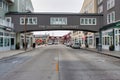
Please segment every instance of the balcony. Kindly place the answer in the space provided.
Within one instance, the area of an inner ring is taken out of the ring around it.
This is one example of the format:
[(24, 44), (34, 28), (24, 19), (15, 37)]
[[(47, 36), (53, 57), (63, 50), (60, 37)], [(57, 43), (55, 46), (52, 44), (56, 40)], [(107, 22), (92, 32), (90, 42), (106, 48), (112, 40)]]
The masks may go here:
[(5, 21), (7, 20), (0, 19), (0, 25), (3, 26), (10, 28), (14, 28), (14, 24), (10, 22)]

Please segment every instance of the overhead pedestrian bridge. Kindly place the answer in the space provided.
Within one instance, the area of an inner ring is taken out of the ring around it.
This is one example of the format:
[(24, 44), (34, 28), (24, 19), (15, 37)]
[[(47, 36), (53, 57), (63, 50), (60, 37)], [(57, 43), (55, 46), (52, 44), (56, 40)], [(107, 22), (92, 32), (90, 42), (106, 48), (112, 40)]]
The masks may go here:
[(24, 32), (26, 26), (26, 30), (27, 32), (32, 31), (40, 31), (57, 30), (76, 30), (83, 31), (98, 32), (101, 27), (102, 29), (103, 23), (103, 15), (101, 14), (87, 14), (71, 13), (20, 13), (10, 12), (12, 13), (7, 13), (6, 16), (11, 18), (11, 22), (15, 23), (14, 24), (15, 33), (16, 32)]

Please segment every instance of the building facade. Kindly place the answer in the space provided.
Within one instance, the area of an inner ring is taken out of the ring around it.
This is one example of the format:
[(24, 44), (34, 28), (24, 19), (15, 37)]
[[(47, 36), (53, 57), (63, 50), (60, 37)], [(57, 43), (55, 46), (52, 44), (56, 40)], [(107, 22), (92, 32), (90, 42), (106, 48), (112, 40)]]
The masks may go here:
[(14, 2), (14, 0), (0, 0), (0, 51), (10, 50), (11, 49), (15, 49), (15, 39), (14, 24), (12, 22), (10, 17), (6, 17), (5, 14), (9, 12), (9, 7), (12, 6), (13, 6)]
[(34, 10), (31, 0), (14, 0), (14, 2), (13, 6), (10, 6), (9, 11), (12, 12), (33, 12)]
[(19, 42), (21, 45), (20, 40), (21, 40), (20, 37), (20, 33), (18, 34), (17, 35), (14, 31), (14, 23), (13, 25), (11, 17), (7, 17), (6, 14), (6, 13), (11, 12), (32, 12), (33, 10), (33, 8), (31, 0), (0, 0), (0, 51), (4, 51), (8, 50), (15, 49), (16, 44), (19, 40)]
[[(74, 35), (72, 39), (73, 39), (74, 42), (82, 44), (81, 45), (81, 47), (86, 47), (95, 48), (97, 46), (99, 38), (99, 36), (97, 36), (95, 37), (96, 34), (94, 33), (83, 31), (73, 31), (73, 35)], [(97, 13), (97, 0), (84, 0), (83, 6), (82, 7), (80, 13), (87, 13), (85, 14), (90, 13), (92, 14), (93, 13)]]
[(43, 35), (34, 35), (35, 41), (36, 44), (39, 45), (46, 44), (48, 41), (49, 35), (47, 34)]
[(97, 11), (97, 0), (84, 0), (83, 6), (82, 7), (80, 13), (96, 13)]
[(119, 26), (120, 22), (120, 14), (119, 16), (120, 12), (119, 10), (120, 8), (119, 4), (120, 6), (120, 0), (98, 0), (97, 4), (98, 6), (98, 13), (102, 13), (104, 16), (104, 27), (101, 29), (102, 33), (102, 48), (105, 49), (110, 49), (108, 48), (112, 45), (114, 46), (116, 51), (120, 51), (120, 24)]
[[(96, 48), (99, 42), (96, 40), (100, 38), (99, 37), (95, 35), (98, 33), (86, 32), (87, 31), (83, 32), (82, 31), (83, 36), (82, 41), (82, 45), (85, 47)], [(97, 13), (97, 0), (84, 0), (84, 2), (81, 10), (80, 13), (87, 13), (85, 14), (89, 13), (94, 14), (92, 13)]]

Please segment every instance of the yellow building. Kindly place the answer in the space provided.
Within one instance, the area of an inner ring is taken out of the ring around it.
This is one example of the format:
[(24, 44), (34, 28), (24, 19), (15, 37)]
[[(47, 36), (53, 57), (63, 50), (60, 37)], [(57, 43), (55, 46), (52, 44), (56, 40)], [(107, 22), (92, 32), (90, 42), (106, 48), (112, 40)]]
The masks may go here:
[(83, 6), (82, 7), (80, 13), (97, 13), (97, 0), (84, 0)]

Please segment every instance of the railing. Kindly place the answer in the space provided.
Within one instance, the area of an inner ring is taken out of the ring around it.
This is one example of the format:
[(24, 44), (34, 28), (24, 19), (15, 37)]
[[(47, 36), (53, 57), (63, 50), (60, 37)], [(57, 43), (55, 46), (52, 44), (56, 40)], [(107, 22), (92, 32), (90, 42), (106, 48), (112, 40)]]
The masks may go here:
[(7, 20), (0, 19), (0, 25), (3, 26), (11, 28), (14, 28), (14, 24), (10, 22), (5, 21)]

